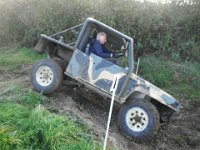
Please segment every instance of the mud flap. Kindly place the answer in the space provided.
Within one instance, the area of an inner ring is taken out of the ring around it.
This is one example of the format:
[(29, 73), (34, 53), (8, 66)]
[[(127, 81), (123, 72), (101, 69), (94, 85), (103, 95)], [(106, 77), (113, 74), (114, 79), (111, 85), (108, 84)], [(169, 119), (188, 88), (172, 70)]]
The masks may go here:
[(40, 52), (47, 52), (48, 50), (48, 41), (46, 39), (42, 38), (41, 38), (33, 49), (34, 50)]

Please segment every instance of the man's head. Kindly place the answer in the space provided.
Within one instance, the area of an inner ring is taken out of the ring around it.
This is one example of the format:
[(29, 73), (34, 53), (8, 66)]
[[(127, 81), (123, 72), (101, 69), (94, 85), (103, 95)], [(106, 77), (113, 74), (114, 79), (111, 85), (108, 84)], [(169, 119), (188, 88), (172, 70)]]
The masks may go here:
[(105, 44), (107, 40), (107, 36), (105, 32), (100, 32), (97, 34), (97, 38), (95, 38), (99, 41), (100, 41), (101, 44)]

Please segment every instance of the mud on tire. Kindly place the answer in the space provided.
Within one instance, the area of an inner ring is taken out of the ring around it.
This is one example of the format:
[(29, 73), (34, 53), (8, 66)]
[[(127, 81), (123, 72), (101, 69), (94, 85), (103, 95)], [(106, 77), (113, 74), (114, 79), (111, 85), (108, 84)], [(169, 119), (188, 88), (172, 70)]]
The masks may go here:
[(118, 119), (118, 123), (119, 127), (122, 131), (124, 133), (129, 137), (130, 137), (135, 140), (141, 141), (141, 140), (150, 138), (152, 136), (156, 133), (160, 125), (159, 116), (159, 114), (157, 110), (154, 105), (147, 101), (143, 100), (137, 100), (127, 103), (120, 109)]
[(34, 88), (37, 92), (42, 92), (46, 94), (50, 93), (54, 91), (59, 87), (62, 82), (63, 78), (63, 72), (61, 67), (58, 63), (51, 59), (46, 59), (42, 60), (33, 65), (31, 72), (31, 76), (30, 77), (31, 83)]

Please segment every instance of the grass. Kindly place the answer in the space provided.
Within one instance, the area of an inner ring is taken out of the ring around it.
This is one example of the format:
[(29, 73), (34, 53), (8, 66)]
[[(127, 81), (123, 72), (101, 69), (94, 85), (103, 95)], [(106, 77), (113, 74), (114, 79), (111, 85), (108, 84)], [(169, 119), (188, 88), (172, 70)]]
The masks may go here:
[(31, 90), (25, 88), (24, 86), (20, 85), (11, 85), (4, 91), (0, 92), (0, 100), (5, 100), (11, 102), (15, 102), (19, 104), (23, 104), (24, 106), (32, 108), (46, 100), (46, 96), (45, 96), (41, 93), (37, 93)]
[(0, 54), (1, 52), (0, 59), (0, 66), (12, 66), (14, 67), (21, 64), (30, 64), (36, 61), (47, 57), (47, 55), (45, 54), (40, 54), (37, 52), (27, 48), (19, 48), (21, 49), (14, 48), (10, 49), (8, 48), (0, 48)]
[[(17, 85), (11, 84), (6, 85), (2, 91), (0, 91), (0, 150), (10, 150), (15, 149), (17, 150), (30, 149), (61, 150), (75, 150), (79, 149), (88, 150), (101, 149), (98, 143), (94, 141), (93, 137), (92, 132), (89, 127), (85, 124), (81, 123), (81, 124), (71, 118), (68, 118), (61, 115), (52, 113), (42, 106), (43, 102), (48, 98), (41, 93), (37, 93), (27, 88), (19, 82)], [(10, 69), (14, 69), (15, 66), (25, 64), (31, 64), (37, 61), (46, 57), (43, 53), (42, 55), (27, 48), (17, 49), (4, 49), (0, 49), (1, 54), (0, 57), (0, 68), (2, 72), (6, 68)]]
[(161, 58), (152, 56), (148, 56), (150, 57), (142, 58), (141, 63), (139, 70), (139, 74), (147, 80), (151, 82), (161, 88), (162, 88), (170, 93), (175, 96), (188, 99), (195, 100), (199, 99), (200, 97), (200, 65), (198, 62), (194, 63), (188, 62), (183, 62), (179, 63), (169, 60), (165, 58)]
[(45, 149), (66, 150), (64, 149), (73, 150), (80, 149), (87, 150), (100, 149), (98, 144), (94, 142), (92, 133), (88, 126), (82, 123), (80, 124), (73, 120), (57, 114), (52, 113), (42, 106), (42, 103), (46, 100), (46, 96), (27, 89), (21, 85), (10, 85), (6, 91), (0, 93), (0, 149), (6, 150), (15, 149)]
[(88, 128), (85, 126), (81, 126), (66, 118), (62, 116), (51, 113), (43, 107), (39, 105), (33, 109), (28, 109), (27, 107), (20, 104), (8, 102), (0, 102), (0, 149), (49, 149), (65, 149), (72, 150), (81, 149), (86, 150), (91, 149), (91, 150), (95, 149), (99, 149), (98, 145), (94, 143), (92, 138), (86, 138), (82, 136), (84, 132), (88, 132)]

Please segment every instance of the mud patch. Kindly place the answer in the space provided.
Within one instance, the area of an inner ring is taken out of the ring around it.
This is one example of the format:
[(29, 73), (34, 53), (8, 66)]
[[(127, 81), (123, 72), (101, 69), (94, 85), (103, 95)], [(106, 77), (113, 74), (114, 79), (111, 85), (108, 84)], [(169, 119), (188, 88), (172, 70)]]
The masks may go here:
[(19, 65), (15, 67), (10, 67), (0, 66), (0, 92), (3, 93), (7, 91), (8, 89), (9, 91), (10, 86), (17, 85), (23, 85), (28, 87), (29, 88), (30, 88), (29, 75), (30, 71), (32, 66), (30, 65)]
[[(111, 122), (110, 134), (109, 139), (109, 146), (117, 145), (120, 149), (127, 150), (134, 149), (139, 150), (143, 149), (147, 150), (160, 149), (167, 149), (165, 150), (178, 149), (182, 150), (185, 149), (200, 149), (200, 125), (199, 127), (200, 119), (200, 102), (198, 101), (180, 100), (182, 107), (180, 113), (174, 114), (169, 125), (162, 125), (157, 135), (149, 141), (145, 141), (141, 143), (137, 143), (134, 141), (126, 137), (120, 132), (116, 123), (118, 114), (118, 109), (114, 109)], [(46, 107), (52, 106), (58, 112), (68, 116), (72, 116), (78, 120), (80, 120), (84, 122), (90, 126), (94, 132), (97, 139), (99, 139), (103, 142), (104, 135), (106, 127), (106, 123), (109, 109), (109, 107), (102, 107), (102, 105), (99, 106), (98, 103), (94, 103), (88, 100), (81, 96), (76, 88), (72, 88), (63, 86), (58, 91), (54, 93), (49, 96), (49, 101)], [(109, 106), (109, 101), (105, 105)], [(98, 99), (95, 100), (98, 101)]]

